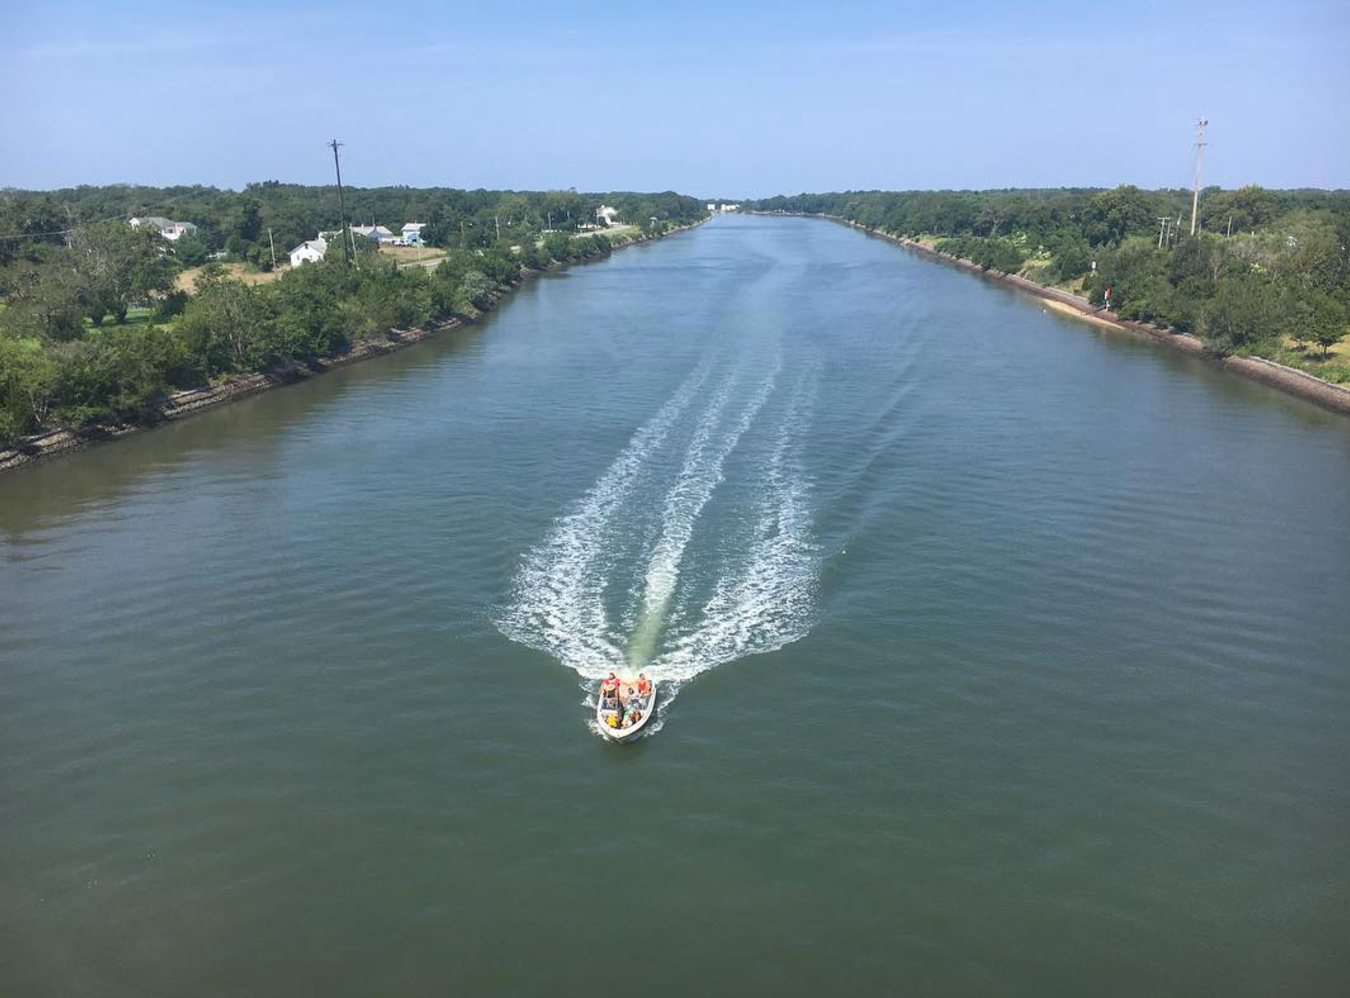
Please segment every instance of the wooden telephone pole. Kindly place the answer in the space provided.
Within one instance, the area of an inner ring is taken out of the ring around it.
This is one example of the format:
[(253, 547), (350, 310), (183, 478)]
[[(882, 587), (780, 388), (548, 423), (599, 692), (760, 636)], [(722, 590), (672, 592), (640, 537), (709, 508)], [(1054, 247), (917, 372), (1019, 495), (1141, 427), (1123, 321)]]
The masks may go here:
[(341, 181), (340, 168), (338, 150), (342, 143), (334, 139), (328, 144), (333, 150), (340, 210), (340, 222), (343, 247), (347, 263), (350, 265), (352, 261), (352, 248), (348, 241), (348, 232), (345, 215), (345, 206)]
[(1190, 235), (1194, 236), (1197, 230), (1198, 212), (1198, 205), (1203, 157), (1203, 153), (1206, 143), (1204, 139), (1207, 119), (1200, 118), (1195, 126), (1197, 137), (1196, 141), (1197, 155), (1194, 182), (1192, 213), (1190, 223)]

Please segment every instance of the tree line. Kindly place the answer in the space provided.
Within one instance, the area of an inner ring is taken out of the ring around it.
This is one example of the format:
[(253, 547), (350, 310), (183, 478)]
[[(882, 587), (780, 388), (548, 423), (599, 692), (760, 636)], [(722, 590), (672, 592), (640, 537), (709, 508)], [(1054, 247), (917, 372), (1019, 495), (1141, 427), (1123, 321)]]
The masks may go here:
[[(603, 234), (576, 235), (577, 219), (548, 219), (553, 206), (573, 204), (588, 211), (590, 202), (541, 194), (509, 194), (486, 201), (496, 213), (529, 210), (526, 216), (511, 214), (500, 239), (477, 235), (458, 246), (453, 239), (436, 268), (399, 267), (368, 240), (356, 239), (357, 254), (351, 265), (336, 251), (321, 262), (285, 271), (267, 283), (251, 284), (212, 262), (197, 270), (191, 294), (175, 285), (189, 259), (151, 227), (134, 228), (121, 218), (71, 222), (85, 215), (128, 211), (135, 188), (87, 188), (88, 200), (68, 207), (48, 196), (0, 195), (0, 235), (23, 235), (0, 241), (0, 441), (11, 442), (45, 428), (138, 419), (174, 390), (206, 385), (223, 377), (337, 354), (360, 342), (386, 338), (390, 332), (456, 317), (472, 317), (490, 305), (495, 292), (518, 281), (523, 269), (608, 254), (612, 244)], [(694, 199), (634, 194), (642, 209), (664, 213), (644, 220), (648, 231), (689, 219)], [(230, 218), (241, 202), (238, 194), (215, 192), (217, 218)], [(153, 213), (193, 220), (193, 213), (158, 200)], [(324, 225), (317, 208), (306, 220), (307, 231)], [(204, 197), (209, 188), (184, 188), (186, 198)], [(209, 229), (207, 238), (220, 238), (222, 229)], [(612, 196), (619, 208), (628, 196)], [(473, 202), (478, 192), (459, 192)]]
[[(1315, 190), (1272, 191), (1254, 185), (1227, 192), (1213, 187), (1202, 192), (1195, 236), (1190, 234), (1191, 191), (1147, 191), (1128, 185), (1109, 190), (1091, 189), (906, 192), (849, 192), (775, 197), (744, 204), (750, 210), (819, 214), (843, 218), (873, 230), (920, 240), (991, 270), (1019, 274), (1086, 294), (1095, 305), (1107, 305), (1123, 317), (1152, 322), (1200, 335), (1214, 352), (1258, 354), (1301, 364), (1317, 356), (1297, 351), (1312, 343), (1323, 357), (1350, 329), (1350, 192)], [(1341, 380), (1350, 375), (1350, 368), (1317, 368), (1319, 374)]]
[[(194, 223), (198, 233), (180, 238), (173, 247), (178, 260), (188, 266), (203, 263), (214, 252), (270, 270), (274, 247), (278, 260), (293, 247), (323, 231), (337, 230), (341, 224), (335, 187), (253, 182), (239, 192), (198, 185), (161, 188), (130, 185), (86, 186), (46, 192), (0, 191), (0, 235), (23, 235), (26, 240), (0, 239), (0, 269), (34, 239), (60, 243), (66, 230), (103, 221), (151, 215)], [(397, 234), (403, 223), (424, 222), (423, 239), (435, 247), (484, 249), (502, 241), (516, 243), (546, 230), (571, 232), (595, 223), (595, 213), (602, 203), (617, 208), (619, 220), (647, 228), (689, 223), (705, 215), (703, 202), (680, 194), (580, 193), (574, 190), (529, 192), (396, 187), (343, 187), (349, 224), (384, 224)]]

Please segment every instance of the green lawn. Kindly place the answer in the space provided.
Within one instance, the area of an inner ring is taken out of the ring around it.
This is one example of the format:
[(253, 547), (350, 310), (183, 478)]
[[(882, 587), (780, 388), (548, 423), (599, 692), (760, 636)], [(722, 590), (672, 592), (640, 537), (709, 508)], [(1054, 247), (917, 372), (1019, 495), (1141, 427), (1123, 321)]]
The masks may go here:
[[(125, 325), (146, 324), (153, 322), (154, 309), (146, 307), (128, 309)], [(104, 316), (103, 325), (116, 325), (114, 316), (110, 313)], [(83, 324), (91, 327), (95, 324), (86, 316)]]
[(1332, 347), (1328, 357), (1324, 358), (1320, 348), (1314, 344), (1300, 348), (1287, 342), (1268, 358), (1284, 365), (1296, 368), (1328, 381), (1343, 384), (1350, 384), (1350, 341), (1344, 340)]

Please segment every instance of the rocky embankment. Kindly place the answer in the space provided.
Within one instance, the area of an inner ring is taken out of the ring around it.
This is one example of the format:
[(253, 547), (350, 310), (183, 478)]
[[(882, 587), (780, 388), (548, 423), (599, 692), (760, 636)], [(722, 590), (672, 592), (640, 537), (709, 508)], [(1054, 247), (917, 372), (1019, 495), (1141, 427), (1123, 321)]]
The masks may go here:
[[(477, 320), (456, 318), (424, 327), (405, 330), (391, 330), (384, 340), (359, 342), (344, 352), (302, 363), (294, 363), (263, 371), (235, 376), (217, 384), (176, 392), (132, 421), (119, 424), (103, 424), (79, 428), (59, 428), (31, 436), (14, 446), (0, 449), (0, 471), (14, 469), (37, 461), (67, 454), (93, 444), (118, 438), (274, 388), (302, 381), (334, 369), (393, 352), (441, 333)], [(637, 235), (615, 244), (614, 250), (623, 249), (695, 227), (702, 221), (673, 228), (659, 235)], [(517, 281), (492, 293), (489, 311), (537, 271), (523, 270)], [(571, 265), (554, 263), (547, 269), (556, 270)]]
[(1201, 357), (1214, 364), (1242, 376), (1311, 402), (1323, 408), (1350, 417), (1350, 388), (1325, 381), (1305, 372), (1261, 358), (1219, 355), (1209, 350), (1198, 337), (1167, 327), (1125, 319), (1110, 311), (1095, 307), (1085, 298), (1059, 289), (1039, 284), (1019, 275), (984, 269), (971, 261), (926, 246), (914, 240), (868, 228), (846, 219), (822, 216), (906, 247), (923, 255), (941, 260), (952, 265), (1011, 285), (1059, 306), (1061, 311), (1072, 311), (1092, 320), (1145, 335), (1165, 346)]

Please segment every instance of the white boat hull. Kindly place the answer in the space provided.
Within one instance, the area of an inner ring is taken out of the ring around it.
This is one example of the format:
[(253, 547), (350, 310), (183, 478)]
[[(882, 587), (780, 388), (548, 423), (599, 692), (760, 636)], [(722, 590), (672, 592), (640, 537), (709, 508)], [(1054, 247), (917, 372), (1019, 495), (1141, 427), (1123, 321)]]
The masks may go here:
[[(658, 688), (654, 683), (651, 692), (647, 697), (639, 701), (640, 717), (629, 727), (615, 727), (610, 725), (609, 718), (615, 715), (615, 710), (606, 707), (605, 698), (598, 694), (597, 715), (597, 724), (602, 734), (611, 740), (623, 742), (633, 739), (643, 730), (655, 714), (658, 697)], [(628, 712), (626, 704), (622, 713)], [(621, 722), (623, 714), (619, 715)]]

